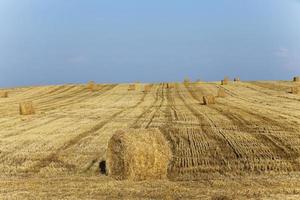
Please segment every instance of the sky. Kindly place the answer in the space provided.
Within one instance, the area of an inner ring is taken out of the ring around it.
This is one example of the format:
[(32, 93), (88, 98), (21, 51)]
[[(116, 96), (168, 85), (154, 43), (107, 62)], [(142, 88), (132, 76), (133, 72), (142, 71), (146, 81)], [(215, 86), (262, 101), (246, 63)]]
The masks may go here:
[(84, 83), (91, 80), (101, 83), (114, 83), (139, 81), (146, 82), (182, 81), (186, 77), (195, 80), (199, 79), (208, 81), (221, 80), (224, 76), (239, 77), (243, 80), (288, 80), (295, 76), (300, 74), (300, 0), (168, 0), (151, 0), (147, 1), (133, 0), (0, 0), (0, 87), (7, 87), (31, 85), (41, 85), (75, 83)]

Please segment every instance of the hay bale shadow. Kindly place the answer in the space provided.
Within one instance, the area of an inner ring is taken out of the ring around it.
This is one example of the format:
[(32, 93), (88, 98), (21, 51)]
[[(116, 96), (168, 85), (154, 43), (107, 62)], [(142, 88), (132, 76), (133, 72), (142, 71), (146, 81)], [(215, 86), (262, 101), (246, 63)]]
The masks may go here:
[(99, 162), (99, 170), (100, 174), (106, 174), (107, 170), (106, 169), (106, 162), (107, 161), (103, 160)]

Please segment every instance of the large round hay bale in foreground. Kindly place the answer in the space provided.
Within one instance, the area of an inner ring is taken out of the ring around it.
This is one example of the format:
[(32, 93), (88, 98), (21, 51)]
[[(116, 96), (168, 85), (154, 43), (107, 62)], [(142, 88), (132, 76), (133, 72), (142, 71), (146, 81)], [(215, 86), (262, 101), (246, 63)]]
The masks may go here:
[(128, 129), (124, 130), (118, 131), (113, 135), (108, 144), (106, 159), (107, 174), (112, 177), (119, 180), (131, 180), (138, 181), (142, 180), (161, 179), (165, 179), (167, 176), (168, 166), (171, 159), (171, 151), (168, 143), (163, 135), (159, 130), (155, 129)]
[(8, 92), (6, 91), (0, 91), (0, 98), (7, 98), (8, 96)]
[(34, 111), (33, 103), (31, 102), (22, 102), (24, 103), (20, 103), (19, 106), (19, 110), (21, 115), (30, 115), (35, 114), (35, 109)]

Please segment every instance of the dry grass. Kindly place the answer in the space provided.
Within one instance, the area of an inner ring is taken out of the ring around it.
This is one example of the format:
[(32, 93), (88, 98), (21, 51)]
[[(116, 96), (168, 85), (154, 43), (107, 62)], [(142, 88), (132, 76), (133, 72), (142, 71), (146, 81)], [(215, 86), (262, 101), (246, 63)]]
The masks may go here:
[(107, 165), (108, 175), (116, 179), (121, 180), (125, 179), (134, 180), (138, 180), (165, 179), (167, 176), (167, 171), (170, 159), (171, 159), (171, 153), (170, 148), (168, 143), (162, 134), (158, 130), (154, 129), (137, 130), (133, 129), (129, 129), (122, 131), (118, 131), (113, 135), (108, 144), (107, 153), (107, 159), (106, 161)]
[[(300, 124), (300, 95), (290, 95), (290, 88), (298, 85), (290, 81), (270, 81), (248, 82), (244, 81), (240, 84), (225, 86), (227, 97), (217, 99), (217, 104), (210, 106), (202, 106), (203, 96), (216, 95), (220, 87), (218, 83), (185, 84), (179, 83), (170, 83), (176, 87), (168, 89), (166, 84), (154, 84), (149, 92), (128, 92), (128, 84), (110, 85), (101, 85), (101, 92), (91, 95), (84, 85), (64, 85), (18, 88), (9, 88), (9, 98), (0, 98), (0, 199), (75, 199), (167, 199), (208, 199), (223, 195), (237, 199), (299, 199), (300, 191), (300, 162), (299, 158), (300, 152), (299, 130)], [(159, 128), (170, 145), (172, 155), (167, 174), (169, 180), (136, 182), (130, 181), (117, 181), (99, 173), (99, 162), (106, 159), (107, 144), (115, 131), (130, 128), (139, 130)], [(29, 116), (20, 116), (18, 110), (19, 102), (32, 101), (38, 106), (36, 114)]]
[(19, 104), (19, 109), (20, 115), (30, 115), (35, 114), (35, 110), (33, 106), (33, 103), (31, 102), (24, 102)]
[(204, 105), (216, 104), (215, 103), (215, 97), (213, 95), (209, 95), (207, 96), (203, 96), (203, 101)]
[(42, 177), (2, 177), (0, 180), (0, 199), (79, 199), (124, 199), (128, 200), (145, 199), (161, 200), (170, 199), (181, 199), (185, 200), (196, 199), (214, 200), (227, 199), (241, 200), (252, 199), (280, 200), (284, 199), (297, 200), (300, 198), (300, 190), (299, 175), (258, 176), (243, 176), (233, 177), (215, 176), (205, 177), (198, 181), (171, 182), (166, 180), (158, 181), (143, 181), (139, 182), (125, 181), (116, 181), (104, 176), (68, 175), (70, 176)]
[(226, 97), (226, 92), (224, 88), (219, 88), (218, 92), (217, 97), (221, 97), (222, 98)]
[(0, 98), (7, 98), (8, 96), (8, 92), (6, 91), (0, 91)]

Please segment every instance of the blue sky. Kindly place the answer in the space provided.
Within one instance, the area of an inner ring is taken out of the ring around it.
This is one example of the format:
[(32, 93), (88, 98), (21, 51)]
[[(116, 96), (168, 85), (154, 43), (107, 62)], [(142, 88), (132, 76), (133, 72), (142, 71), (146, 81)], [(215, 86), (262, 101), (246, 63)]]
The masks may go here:
[(139, 81), (146, 82), (179, 81), (188, 76), (192, 79), (219, 80), (225, 76), (233, 77), (238, 76), (245, 80), (260, 80), (291, 79), (292, 76), (300, 74), (300, 0), (294, 0), (181, 0), (154, 0), (148, 1), (132, 0), (0, 0), (0, 87), (72, 83), (83, 83), (90, 80), (101, 82), (128, 82)]

